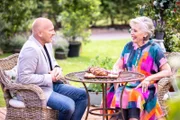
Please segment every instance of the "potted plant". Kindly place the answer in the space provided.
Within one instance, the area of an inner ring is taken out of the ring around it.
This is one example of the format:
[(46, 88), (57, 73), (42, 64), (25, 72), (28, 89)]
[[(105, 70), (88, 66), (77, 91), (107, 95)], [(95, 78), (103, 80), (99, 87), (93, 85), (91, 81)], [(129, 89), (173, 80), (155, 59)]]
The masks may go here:
[(88, 39), (90, 34), (90, 29), (89, 29), (91, 21), (99, 14), (98, 9), (99, 11), (99, 6), (100, 2), (95, 0), (78, 0), (78, 2), (75, 0), (68, 1), (66, 0), (61, 0), (62, 10), (63, 8), (61, 15), (62, 31), (64, 36), (65, 36), (69, 43), (69, 51), (68, 56), (71, 57), (78, 57), (81, 45), (81, 41), (86, 41), (90, 40)]
[(171, 11), (172, 13), (171, 9), (174, 9), (176, 1), (177, 0), (154, 0), (153, 3), (153, 5), (155, 13), (155, 35), (156, 39), (163, 39), (164, 37), (165, 29), (165, 25), (169, 17), (173, 17)]
[[(163, 51), (166, 52), (166, 50), (171, 51), (179, 44), (172, 44), (176, 42), (174, 42), (174, 35), (176, 35), (178, 33), (179, 29), (179, 10), (180, 10), (178, 6), (177, 5), (177, 0), (148, 0), (150, 1), (146, 1), (141, 7), (140, 5), (140, 15), (147, 16), (148, 16), (154, 20), (155, 30), (155, 42), (156, 42), (161, 46)], [(159, 36), (159, 32), (161, 32), (161, 37)]]
[(53, 41), (53, 46), (56, 60), (57, 59), (66, 59), (67, 57), (67, 55), (69, 50), (68, 46), (69, 48), (69, 44), (67, 40), (63, 37), (59, 35), (55, 35)]
[[(102, 88), (101, 84), (90, 83), (87, 88), (88, 88), (89, 93), (90, 97), (90, 104), (93, 105), (99, 105), (101, 104), (102, 92)], [(90, 66), (95, 66), (107, 69), (108, 70), (112, 69), (113, 63), (114, 63), (112, 59), (108, 57), (102, 58), (101, 58), (98, 56), (97, 56), (93, 59), (91, 59)]]
[(164, 26), (164, 22), (159, 19), (157, 20), (155, 20), (155, 38), (159, 40), (163, 40), (164, 36), (165, 29)]

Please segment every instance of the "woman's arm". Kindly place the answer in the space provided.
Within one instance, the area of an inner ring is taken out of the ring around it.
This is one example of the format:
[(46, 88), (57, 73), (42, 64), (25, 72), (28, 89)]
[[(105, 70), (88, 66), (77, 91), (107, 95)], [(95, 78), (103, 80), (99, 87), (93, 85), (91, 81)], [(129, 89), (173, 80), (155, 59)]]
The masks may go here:
[(158, 72), (155, 74), (153, 74), (145, 78), (145, 80), (150, 81), (150, 82), (155, 80), (159, 80), (164, 77), (168, 77), (168, 76), (172, 75), (171, 70), (171, 69), (168, 63), (166, 63), (160, 67), (160, 72)]
[(123, 70), (123, 61), (120, 57), (115, 63), (113, 66), (113, 72), (119, 73), (119, 72)]
[(171, 75), (172, 75), (171, 69), (168, 63), (166, 63), (160, 67), (160, 72), (159, 72), (155, 74), (153, 74), (145, 78), (136, 88), (142, 87), (142, 92), (146, 92), (146, 90), (147, 90), (150, 83), (152, 81), (160, 80), (161, 78), (170, 76)]
[[(111, 70), (115, 73), (118, 73), (122, 71), (123, 71), (123, 61), (120, 57), (115, 63), (113, 66), (113, 70)], [(115, 83), (113, 84), (114, 86), (115, 91), (117, 89), (119, 85), (122, 85), (119, 83)]]

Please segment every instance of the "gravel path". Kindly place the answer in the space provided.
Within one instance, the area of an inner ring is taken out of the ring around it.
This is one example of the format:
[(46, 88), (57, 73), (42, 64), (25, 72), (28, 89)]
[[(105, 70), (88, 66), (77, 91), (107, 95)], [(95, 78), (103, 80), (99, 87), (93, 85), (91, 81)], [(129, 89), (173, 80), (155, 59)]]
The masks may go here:
[(90, 37), (91, 40), (112, 40), (127, 39), (131, 39), (130, 32), (129, 34), (128, 30), (122, 30), (108, 29), (92, 29), (92, 33)]

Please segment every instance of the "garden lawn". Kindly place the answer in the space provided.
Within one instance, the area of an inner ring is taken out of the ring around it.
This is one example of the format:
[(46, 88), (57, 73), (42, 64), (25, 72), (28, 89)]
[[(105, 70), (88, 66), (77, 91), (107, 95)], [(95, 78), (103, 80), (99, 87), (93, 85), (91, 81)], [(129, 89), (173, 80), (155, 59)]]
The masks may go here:
[[(103, 58), (107, 57), (112, 58), (113, 61), (115, 62), (118, 58), (119, 57), (122, 50), (124, 46), (129, 40), (127, 39), (125, 40), (108, 40), (106, 41), (102, 40), (94, 41), (90, 41), (90, 42), (86, 44), (82, 44), (80, 55), (81, 56), (77, 57), (68, 58), (64, 60), (57, 60), (59, 65), (63, 68), (63, 73), (64, 75), (68, 73), (73, 72), (79, 71), (86, 70), (90, 64), (92, 59), (93, 59), (97, 56), (99, 56), (99, 58)], [(3, 94), (1, 90), (0, 91), (0, 107), (5, 106), (5, 103), (3, 98)], [(71, 82), (72, 85), (77, 87), (81, 87), (82, 85), (79, 83)], [(3, 54), (5, 55), (0, 55), (0, 59), (1, 58), (5, 57), (11, 54)]]
[(79, 57), (74, 57), (68, 58), (65, 60), (57, 60), (59, 65), (63, 68), (63, 73), (66, 74), (70, 72), (82, 71), (83, 70), (87, 69), (90, 64), (92, 59), (93, 59), (97, 56), (101, 57), (99, 58), (103, 58), (107, 57), (112, 58), (114, 62), (117, 60), (120, 55), (121, 52), (124, 46), (129, 40), (110, 40), (106, 41), (100, 40), (98, 41), (91, 41), (88, 43), (84, 45), (84, 44), (82, 45), (80, 55)]

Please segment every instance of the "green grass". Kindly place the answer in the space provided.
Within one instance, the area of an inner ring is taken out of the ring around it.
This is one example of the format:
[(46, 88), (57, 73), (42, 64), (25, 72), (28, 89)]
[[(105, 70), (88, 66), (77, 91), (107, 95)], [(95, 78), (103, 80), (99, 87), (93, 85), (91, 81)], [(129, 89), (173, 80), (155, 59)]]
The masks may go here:
[(91, 59), (95, 58), (97, 56), (104, 58), (104, 57), (108, 57), (112, 58), (115, 63), (116, 59), (119, 57), (121, 50), (122, 52), (123, 46), (130, 40), (110, 40), (108, 41), (92, 41), (89, 43), (85, 45), (83, 43), (81, 50), (80, 57), (69, 58), (65, 60), (57, 60), (59, 65), (63, 68), (63, 73), (66, 74), (70, 72), (73, 72), (87, 69), (88, 65), (89, 66)]
[[(68, 73), (72, 72), (81, 71), (87, 69), (90, 64), (91, 60), (92, 59), (93, 59), (97, 56), (101, 57), (99, 58), (103, 58), (107, 57), (112, 58), (114, 62), (117, 60), (124, 46), (129, 40), (109, 40), (107, 41), (102, 40), (98, 41), (91, 41), (91, 42), (86, 44), (86, 45), (83, 44), (81, 48), (80, 56), (78, 57), (68, 58), (65, 60), (57, 60), (59, 65), (63, 68), (63, 74), (65, 75)], [(1, 90), (0, 91), (0, 107), (5, 106), (5, 101), (4, 103), (3, 94)], [(72, 85), (77, 87), (81, 87), (81, 83), (71, 82)], [(11, 54), (2, 54), (4, 55), (0, 55), (0, 58), (6, 57), (10, 55)]]
[(4, 107), (5, 105), (5, 101), (3, 95), (2, 89), (0, 89), (0, 107)]
[(10, 53), (5, 53), (7, 54), (0, 55), (0, 58), (3, 58), (8, 56), (12, 54)]

